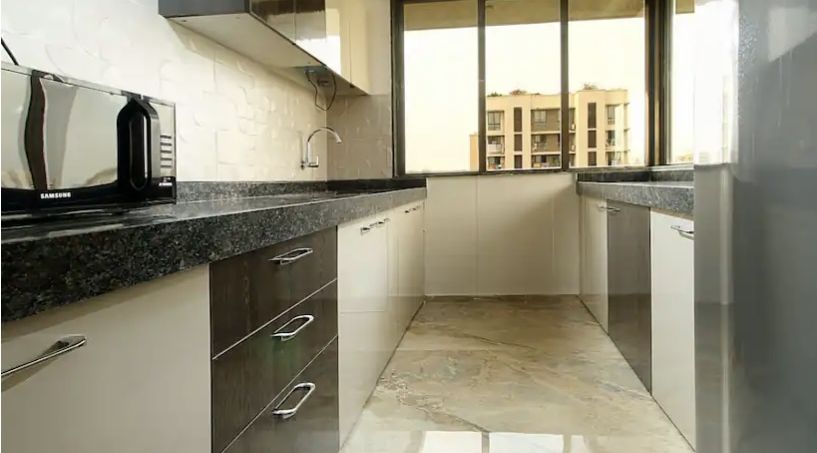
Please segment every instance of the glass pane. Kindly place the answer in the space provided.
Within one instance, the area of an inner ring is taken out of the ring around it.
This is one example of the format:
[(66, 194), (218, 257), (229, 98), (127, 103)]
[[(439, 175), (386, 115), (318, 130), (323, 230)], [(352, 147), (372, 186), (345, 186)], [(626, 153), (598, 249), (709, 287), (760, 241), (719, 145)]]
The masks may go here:
[(645, 10), (643, 1), (611, 2), (607, 0), (576, 0), (570, 2), (568, 33), (569, 39), (569, 63), (571, 167), (644, 165), (646, 155), (645, 68)]
[[(404, 23), (405, 155), (407, 173), (445, 172), (478, 170), (478, 159), (472, 159), (470, 152), (477, 145), (478, 120), (478, 55), (477, 0), (453, 0), (449, 1), (406, 1), (403, 6)], [(492, 118), (492, 126), (501, 128), (504, 120), (501, 115)]]
[(675, 0), (674, 4), (671, 43), (671, 91), (670, 95), (671, 123), (671, 131), (668, 163), (692, 163), (693, 151), (693, 94), (694, 73), (691, 69), (695, 60), (695, 37), (694, 20), (695, 4), (694, 0)]
[[(513, 120), (496, 129), (486, 128), (486, 140), (489, 145), (501, 136), (506, 143), (513, 143), (514, 147), (505, 147), (502, 152), (487, 153), (487, 170), (518, 169), (559, 168), (561, 164), (559, 144), (560, 134), (560, 55), (559, 0), (486, 0), (486, 112), (504, 112), (504, 117)], [(472, 155), (478, 160), (477, 140), (473, 140)]]

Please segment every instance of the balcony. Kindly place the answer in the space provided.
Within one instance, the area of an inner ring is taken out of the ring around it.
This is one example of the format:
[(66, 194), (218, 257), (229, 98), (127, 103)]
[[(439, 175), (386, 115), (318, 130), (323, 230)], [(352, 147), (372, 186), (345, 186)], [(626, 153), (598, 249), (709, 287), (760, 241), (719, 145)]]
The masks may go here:
[(500, 155), (504, 154), (504, 143), (499, 142), (501, 143), (487, 143), (486, 146), (486, 153), (489, 155)]

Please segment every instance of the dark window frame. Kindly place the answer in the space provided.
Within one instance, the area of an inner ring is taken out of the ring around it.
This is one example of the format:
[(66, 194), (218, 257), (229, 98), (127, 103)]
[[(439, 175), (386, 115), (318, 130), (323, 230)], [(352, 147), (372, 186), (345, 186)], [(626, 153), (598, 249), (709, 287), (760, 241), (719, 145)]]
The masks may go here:
[[(668, 151), (670, 127), (670, 108), (669, 103), (672, 3), (659, 0), (645, 0), (645, 101), (647, 105), (645, 120), (646, 155), (644, 168), (662, 165), (673, 165), (668, 162)], [(403, 4), (417, 3), (436, 0), (391, 0), (392, 82), (393, 176), (398, 177), (410, 177), (461, 174), (467, 175), (497, 173), (487, 171), (487, 121), (485, 75), (486, 69), (485, 40), (486, 18), (486, 0), (477, 0), (478, 62), (478, 153), (479, 171), (471, 171), (431, 173), (405, 173), (405, 128), (403, 65)], [(575, 114), (569, 104), (569, 42), (569, 0), (560, 0), (560, 51), (561, 97), (560, 116), (566, 112)], [(570, 167), (570, 140), (561, 140), (561, 171), (581, 171), (585, 168)], [(571, 132), (570, 121), (560, 121), (561, 136), (568, 137)], [(541, 168), (531, 172), (543, 172)]]

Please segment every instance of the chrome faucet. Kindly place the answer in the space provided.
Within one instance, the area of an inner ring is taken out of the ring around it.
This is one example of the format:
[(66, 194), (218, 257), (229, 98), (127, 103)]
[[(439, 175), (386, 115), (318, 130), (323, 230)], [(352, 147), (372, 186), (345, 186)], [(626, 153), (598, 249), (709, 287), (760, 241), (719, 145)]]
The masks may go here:
[(319, 167), (319, 160), (318, 156), (314, 156), (314, 161), (313, 156), (311, 141), (314, 136), (320, 131), (324, 131), (334, 136), (338, 144), (342, 143), (342, 140), (338, 133), (333, 129), (329, 127), (319, 127), (309, 135), (306, 141), (306, 146), (304, 155), (302, 156), (301, 167), (302, 169)]

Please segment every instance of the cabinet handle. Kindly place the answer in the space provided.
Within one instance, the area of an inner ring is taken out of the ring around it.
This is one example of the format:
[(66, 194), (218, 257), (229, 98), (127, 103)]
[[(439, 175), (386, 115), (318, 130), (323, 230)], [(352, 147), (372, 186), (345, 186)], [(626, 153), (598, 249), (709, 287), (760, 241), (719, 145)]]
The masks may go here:
[(686, 229), (679, 225), (672, 225), (670, 228), (673, 230), (677, 231), (681, 236), (690, 239), (694, 239), (694, 229)]
[(301, 383), (294, 386), (288, 393), (282, 402), (282, 404), (288, 400), (289, 398), (296, 390), (307, 389), (307, 391), (294, 407), (287, 409), (281, 409), (277, 408), (272, 411), (272, 414), (280, 417), (285, 420), (294, 416), (305, 402), (309, 399), (316, 389), (316, 385), (313, 383)]
[(360, 230), (361, 234), (365, 234), (371, 231), (372, 230), (372, 226), (363, 226), (365, 227), (361, 227)]
[[(313, 315), (306, 314), (293, 317), (293, 318), (274, 332), (271, 337), (280, 339), (283, 342), (291, 340), (316, 319)], [(293, 323), (302, 320), (306, 320), (294, 330), (288, 332), (284, 331), (287, 327)]]
[(608, 213), (614, 215), (620, 212), (621, 210), (618, 208), (606, 206), (605, 209)]
[(598, 204), (597, 207), (598, 210), (601, 211), (607, 211), (608, 209), (608, 207), (602, 204)]
[(269, 261), (273, 262), (279, 265), (287, 265), (299, 260), (313, 253), (313, 249), (304, 247), (305, 248), (298, 248), (277, 256), (269, 259)]
[(2, 371), (0, 377), (4, 378), (11, 375), (28, 368), (50, 360), (85, 345), (87, 341), (86, 337), (81, 335), (65, 336), (60, 339), (39, 356), (29, 361), (6, 370)]
[(385, 225), (387, 223), (385, 219), (383, 220), (382, 220), (375, 222), (375, 226), (378, 227)]

